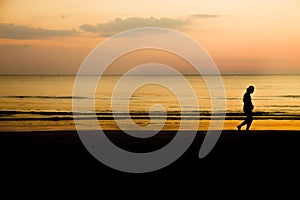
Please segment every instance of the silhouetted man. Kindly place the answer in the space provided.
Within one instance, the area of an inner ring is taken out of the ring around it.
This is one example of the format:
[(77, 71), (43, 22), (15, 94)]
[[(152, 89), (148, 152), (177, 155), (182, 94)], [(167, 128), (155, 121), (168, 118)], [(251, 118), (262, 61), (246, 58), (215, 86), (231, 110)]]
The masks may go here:
[(253, 115), (252, 111), (254, 108), (254, 107), (251, 100), (251, 95), (254, 91), (254, 87), (253, 86), (249, 86), (246, 91), (246, 92), (243, 97), (244, 106), (243, 107), (244, 112), (246, 116), (246, 120), (241, 123), (241, 124), (237, 126), (239, 132), (241, 131), (241, 127), (247, 124), (246, 131), (247, 132), (248, 132), (250, 127), (253, 120)]

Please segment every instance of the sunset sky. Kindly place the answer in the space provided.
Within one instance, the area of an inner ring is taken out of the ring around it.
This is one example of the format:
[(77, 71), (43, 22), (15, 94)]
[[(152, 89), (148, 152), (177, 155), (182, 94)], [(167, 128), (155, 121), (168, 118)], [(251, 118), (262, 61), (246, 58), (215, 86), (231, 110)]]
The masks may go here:
[[(262, 1), (246, 0), (230, 0), (226, 1), (218, 0), (132, 0), (125, 1), (117, 0), (91, 0), (87, 1), (71, 0), (0, 0), (0, 74), (75, 74), (83, 60), (92, 49), (102, 41), (116, 33), (133, 28), (148, 26), (155, 26), (173, 29), (181, 32), (191, 37), (204, 47), (214, 60), (222, 73), (300, 73), (300, 0), (266, 0)], [(165, 59), (171, 58), (167, 55)]]

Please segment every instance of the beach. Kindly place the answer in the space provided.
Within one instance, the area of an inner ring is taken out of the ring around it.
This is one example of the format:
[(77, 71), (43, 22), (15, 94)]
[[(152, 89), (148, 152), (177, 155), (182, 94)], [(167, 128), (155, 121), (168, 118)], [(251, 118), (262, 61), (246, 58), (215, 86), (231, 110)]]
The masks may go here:
[[(17, 132), (0, 132), (1, 172), (2, 191), (17, 191), (29, 189), (30, 193), (41, 192), (49, 193), (75, 191), (79, 193), (86, 191), (95, 192), (105, 191), (107, 187), (116, 191), (142, 189), (147, 189), (151, 190), (160, 189), (171, 191), (175, 189), (199, 190), (199, 193), (223, 191), (227, 194), (234, 194), (241, 192), (256, 194), (261, 193), (273, 195), (280, 194), (293, 194), (298, 187), (299, 173), (300, 131), (254, 131), (250, 134), (239, 134), (235, 131), (226, 130), (222, 132), (221, 136), (213, 149), (206, 157), (199, 159), (197, 155), (206, 132), (199, 131), (191, 146), (178, 160), (164, 168), (153, 172), (136, 174), (117, 171), (106, 166), (94, 158), (85, 148), (75, 131), (39, 131)], [(164, 131), (149, 139), (135, 139), (119, 131), (105, 131), (106, 135), (120, 147), (136, 152), (146, 152), (161, 148), (173, 138), (176, 131)]]

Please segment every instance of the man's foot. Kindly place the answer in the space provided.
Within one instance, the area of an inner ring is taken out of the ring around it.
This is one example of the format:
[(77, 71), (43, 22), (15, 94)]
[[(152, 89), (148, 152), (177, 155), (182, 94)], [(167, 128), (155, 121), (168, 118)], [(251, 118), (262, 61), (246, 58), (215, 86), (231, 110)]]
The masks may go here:
[(239, 134), (241, 131), (241, 126), (239, 124), (237, 127)]

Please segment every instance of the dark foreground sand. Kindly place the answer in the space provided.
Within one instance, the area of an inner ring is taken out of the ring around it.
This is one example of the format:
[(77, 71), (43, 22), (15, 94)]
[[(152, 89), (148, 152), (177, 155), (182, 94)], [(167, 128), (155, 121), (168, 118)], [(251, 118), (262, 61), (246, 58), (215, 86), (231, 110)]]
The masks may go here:
[[(234, 194), (241, 193), (245, 195), (262, 193), (273, 196), (279, 193), (287, 196), (298, 193), (300, 177), (300, 131), (255, 131), (250, 135), (238, 134), (234, 131), (224, 131), (214, 149), (203, 159), (198, 159), (198, 153), (204, 136), (203, 132), (199, 132), (192, 145), (181, 158), (165, 168), (154, 172), (141, 174), (133, 174), (116, 171), (102, 164), (89, 154), (81, 142), (76, 132), (72, 131), (51, 131), (47, 132), (0, 132), (1, 174), (0, 180), (2, 192), (11, 190), (10, 195), (19, 194), (42, 192), (47, 195), (62, 192), (69, 194), (90, 193), (100, 193), (111, 188), (118, 193), (122, 191), (149, 190), (150, 192), (158, 189), (173, 192), (184, 189), (202, 194), (206, 192), (226, 194)], [(174, 136), (175, 132), (164, 132), (151, 139), (145, 140), (134, 140), (117, 131), (107, 131), (107, 135), (117, 144), (123, 148), (137, 152), (145, 152), (154, 150), (163, 146)]]

